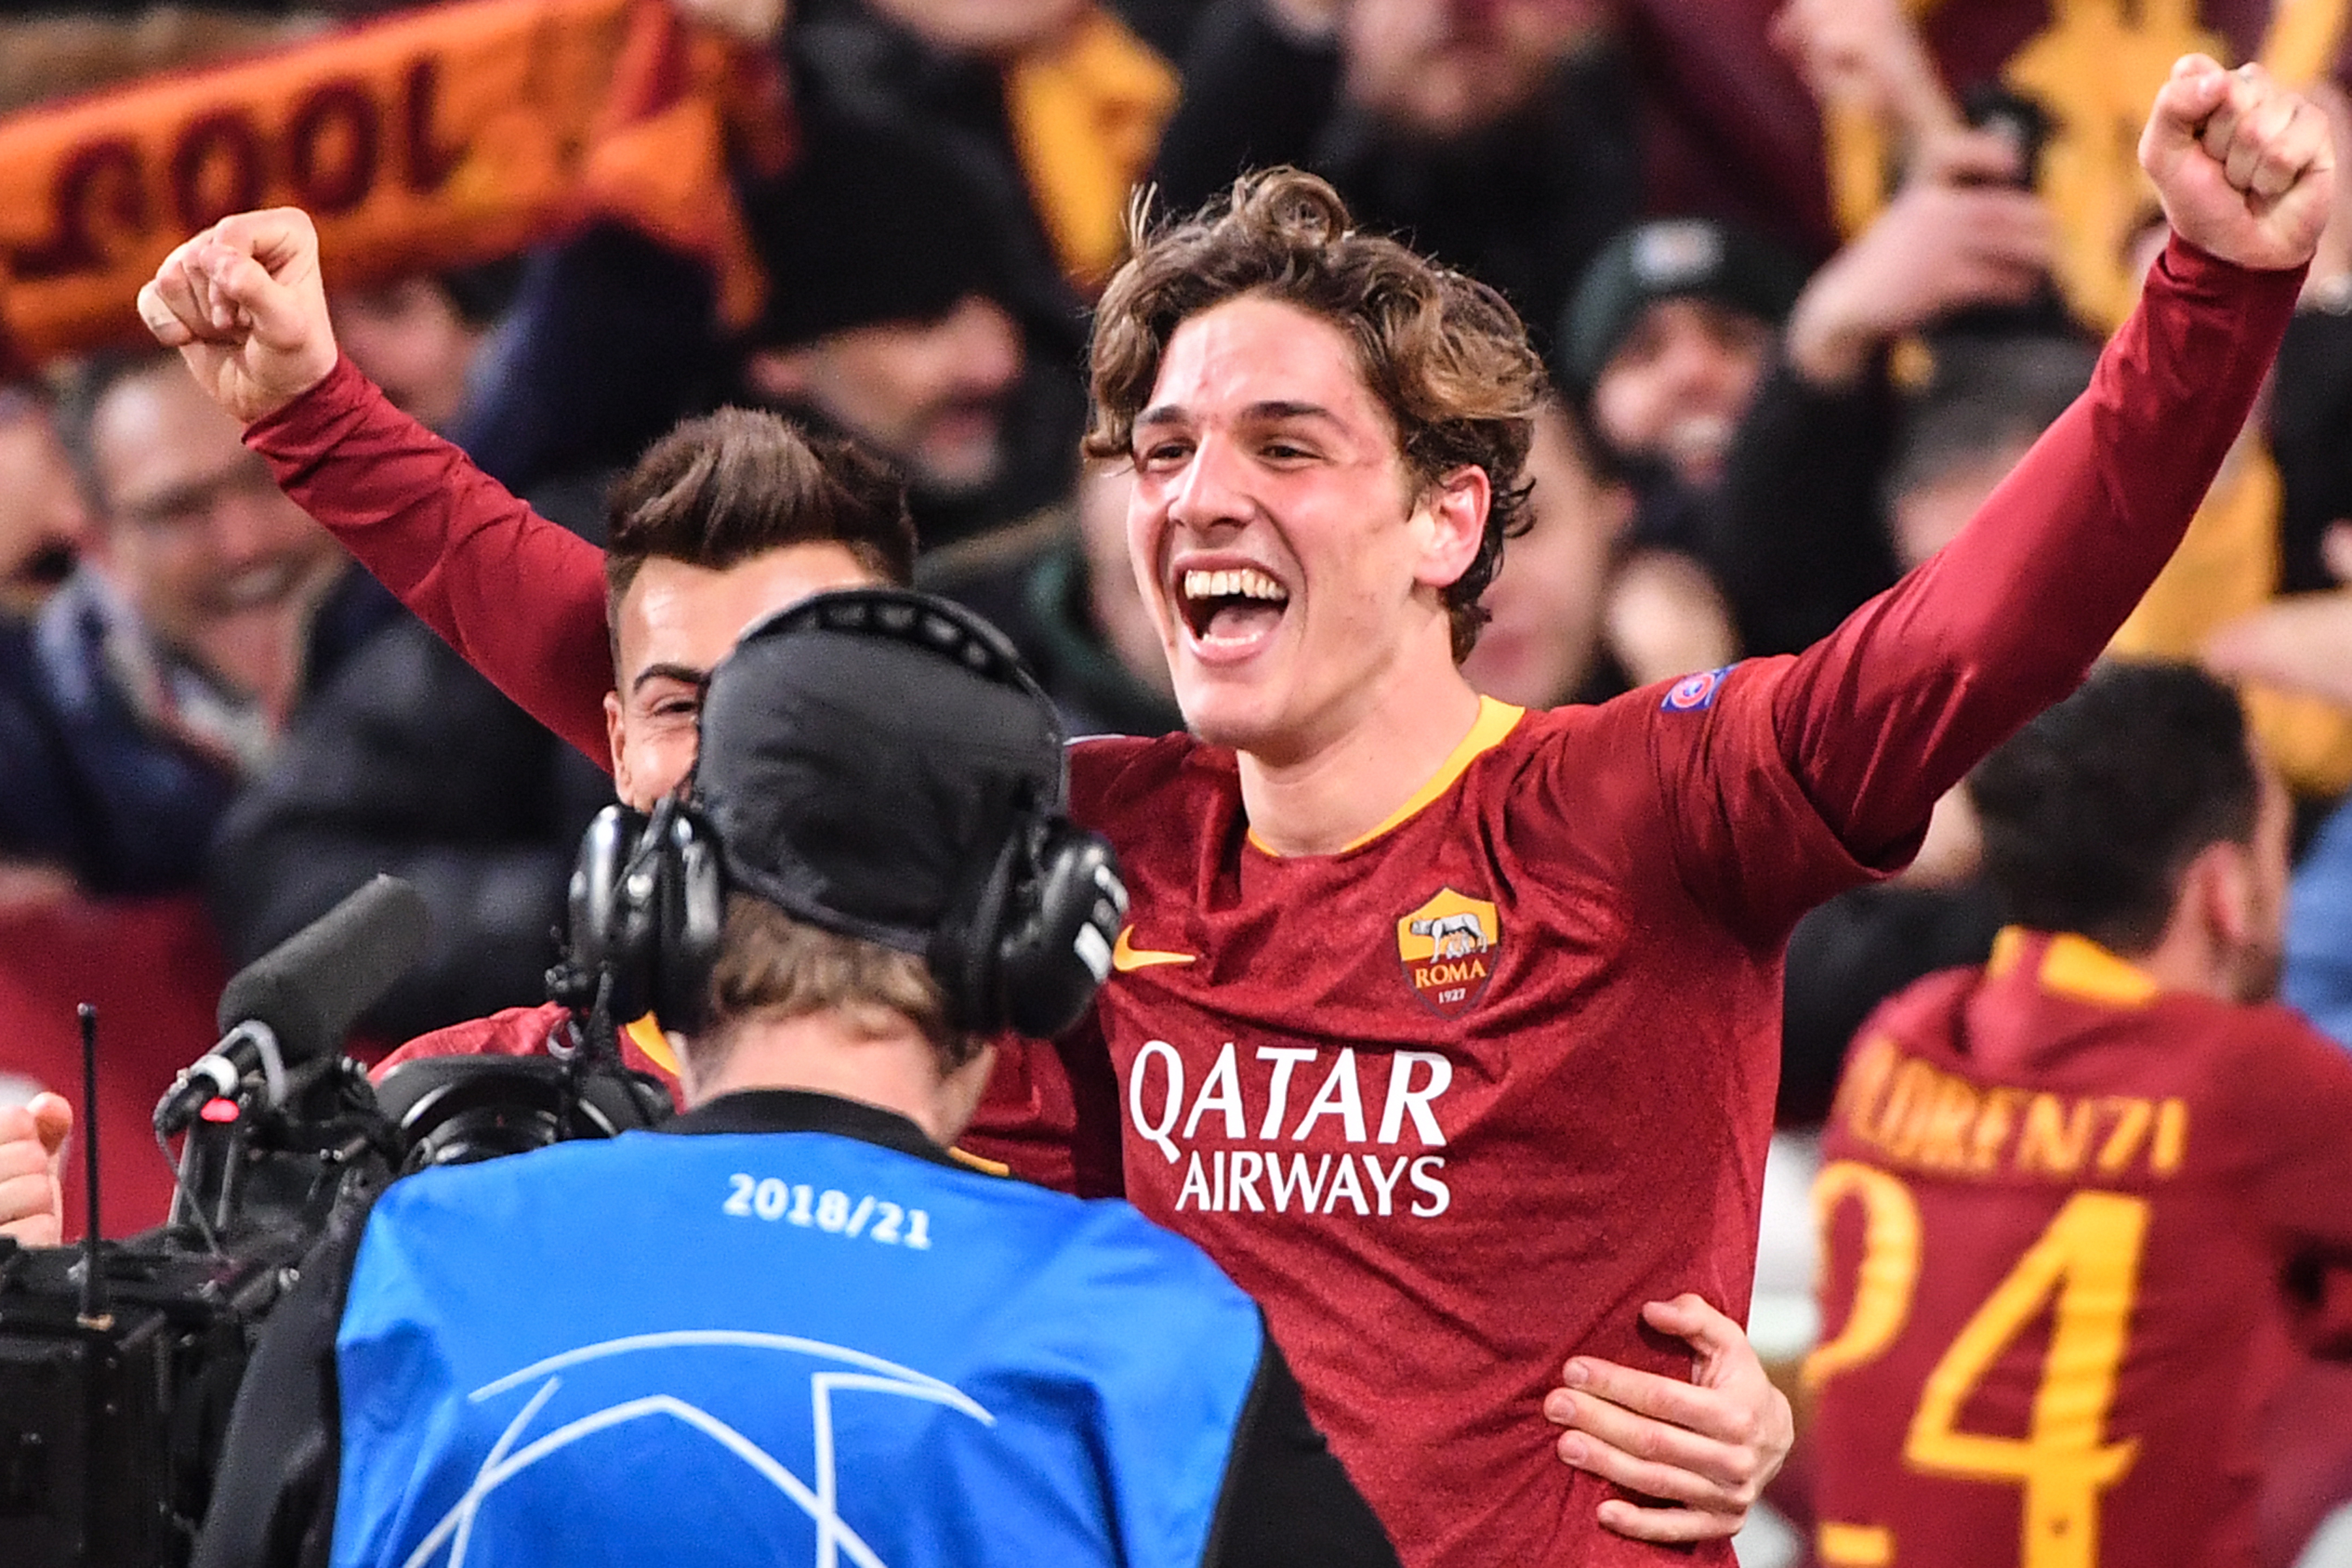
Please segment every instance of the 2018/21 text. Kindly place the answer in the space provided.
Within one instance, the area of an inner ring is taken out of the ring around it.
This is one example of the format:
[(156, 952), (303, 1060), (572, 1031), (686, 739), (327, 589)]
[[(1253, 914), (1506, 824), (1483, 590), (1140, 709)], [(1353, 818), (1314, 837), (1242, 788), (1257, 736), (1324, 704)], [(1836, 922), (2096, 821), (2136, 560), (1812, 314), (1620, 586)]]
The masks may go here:
[(927, 1249), (931, 1246), (928, 1212), (864, 1194), (853, 1202), (841, 1189), (816, 1190), (809, 1184), (788, 1184), (776, 1177), (757, 1178), (739, 1172), (730, 1177), (731, 1190), (721, 1209), (728, 1215), (793, 1224), (853, 1238), (863, 1237), (882, 1245), (900, 1245), (916, 1249)]

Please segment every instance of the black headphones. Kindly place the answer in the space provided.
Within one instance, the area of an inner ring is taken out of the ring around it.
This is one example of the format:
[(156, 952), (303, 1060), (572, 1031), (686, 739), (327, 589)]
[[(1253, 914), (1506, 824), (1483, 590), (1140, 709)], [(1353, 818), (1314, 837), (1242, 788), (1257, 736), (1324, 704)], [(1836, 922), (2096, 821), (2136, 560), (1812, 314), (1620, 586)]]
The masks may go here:
[(649, 816), (617, 802), (600, 810), (583, 836), (568, 894), (572, 963), (584, 972), (612, 976), (611, 1017), (625, 1025), (651, 1012), (667, 1027), (690, 1032), (707, 1020), (709, 980), (723, 929), (726, 888), (713, 832), (693, 806), (676, 797), (663, 799)]
[(933, 934), (926, 963), (944, 991), (958, 1026), (981, 1033), (1009, 1028), (1029, 1037), (1050, 1038), (1076, 1025), (1109, 972), (1113, 947), (1129, 901), (1108, 842), (1059, 816), (1024, 812), (985, 875), (969, 881), (950, 915)]
[[(1112, 949), (1129, 902), (1108, 843), (1067, 820), (1059, 787), (1049, 799), (1008, 801), (1011, 819), (1005, 840), (987, 862), (970, 867), (924, 955), (958, 1028), (977, 1034), (1010, 1029), (1039, 1039), (1058, 1035), (1078, 1021), (1110, 970)], [(583, 967), (614, 975), (613, 1017), (628, 1021), (651, 1010), (666, 1027), (689, 1033), (708, 1023), (710, 971), (718, 956), (727, 888), (714, 831), (706, 818), (685, 800), (666, 799), (648, 817), (616, 804), (599, 814), (585, 835), (570, 888), (572, 957)], [(1058, 743), (1062, 731), (1053, 706), (1000, 631), (954, 603), (902, 589), (859, 589), (817, 595), (752, 626), (737, 646), (816, 627), (899, 641), (923, 648), (970, 674), (1017, 689), (1035, 703)]]

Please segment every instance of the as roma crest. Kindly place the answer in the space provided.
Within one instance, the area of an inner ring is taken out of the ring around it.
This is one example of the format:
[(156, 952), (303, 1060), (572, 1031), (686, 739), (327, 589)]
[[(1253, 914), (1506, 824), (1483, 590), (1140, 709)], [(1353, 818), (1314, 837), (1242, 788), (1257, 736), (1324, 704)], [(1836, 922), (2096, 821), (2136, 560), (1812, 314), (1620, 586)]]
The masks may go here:
[(1397, 922), (1398, 949), (1407, 979), (1422, 1000), (1444, 1016), (1454, 1016), (1475, 1005), (1486, 986), (1499, 955), (1501, 934), (1496, 906), (1445, 888)]

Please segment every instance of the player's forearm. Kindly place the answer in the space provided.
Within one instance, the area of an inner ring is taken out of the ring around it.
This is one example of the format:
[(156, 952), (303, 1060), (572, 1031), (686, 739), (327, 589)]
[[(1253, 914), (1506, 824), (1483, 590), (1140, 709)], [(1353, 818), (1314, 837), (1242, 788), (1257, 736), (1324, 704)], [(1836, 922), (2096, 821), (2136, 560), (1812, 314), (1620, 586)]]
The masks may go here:
[(1800, 661), (1778, 696), (1775, 721), (1786, 755), (1818, 807), (1860, 859), (1878, 861), (1921, 829), (1932, 803), (2017, 725), (2073, 689), (2171, 555), (2250, 411), (2293, 309), (2301, 274), (2248, 272), (2174, 244), (2151, 276), (2141, 306), (2105, 351), (2089, 390), (2039, 441), (1946, 551), (1863, 608)]
[(346, 359), (324, 382), (247, 430), (246, 442), (269, 462), (282, 488), (438, 635), (525, 710), (601, 765), (609, 765), (602, 708), (610, 658), (605, 631), (601, 554), (595, 547), (537, 514), (476, 468), (465, 455), (390, 405)]

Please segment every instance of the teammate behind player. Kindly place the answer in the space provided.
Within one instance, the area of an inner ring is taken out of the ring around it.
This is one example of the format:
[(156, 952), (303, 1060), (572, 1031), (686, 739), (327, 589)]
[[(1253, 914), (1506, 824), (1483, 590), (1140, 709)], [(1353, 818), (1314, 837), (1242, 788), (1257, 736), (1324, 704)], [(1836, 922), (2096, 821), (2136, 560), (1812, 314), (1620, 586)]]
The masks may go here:
[[(1518, 323), (1493, 293), (1357, 228), (1328, 187), (1294, 170), (1244, 180), (1228, 205), (1145, 237), (1105, 296), (1095, 347), (1097, 450), (1125, 450), (1139, 471), (1129, 542), (1193, 736), (1096, 742), (1072, 754), (1072, 814), (1113, 839), (1135, 895), (1094, 1026), (992, 1099), (1006, 1153), (1109, 1192), (1196, 1239), (1254, 1292), (1291, 1358), (1318, 1420), (1416, 1568), (1657, 1561), (1657, 1550), (1607, 1533), (1713, 1537), (1759, 1480), (1752, 1429), (1647, 1450), (1683, 1472), (1575, 1454), (1613, 1486), (1554, 1461), (1539, 1413), (1591, 1421), (1613, 1377), (1546, 1399), (1553, 1368), (1627, 1364), (1653, 1414), (1727, 1409), (1726, 1388), (1693, 1385), (1682, 1347), (1644, 1335), (1644, 1303), (1690, 1291), (1719, 1307), (1746, 1300), (1780, 999), (1780, 953), (1790, 925), (1811, 904), (1907, 858), (1937, 797), (1999, 741), (2077, 682), (2172, 550), (2241, 426), (2290, 313), (2332, 194), (2326, 124), (2254, 70), (2185, 58), (2160, 94), (2140, 145), (2175, 236), (2091, 388), (1941, 556), (1872, 603), (1827, 642), (1593, 708), (1530, 714), (1480, 701), (1457, 666), (1516, 500), (1538, 374)], [(544, 655), (576, 631), (516, 613), (551, 593), (569, 606), (593, 554), (508, 500), (467, 492), (346, 365), (338, 365), (308, 226), (281, 213), (227, 219), (174, 253), (142, 295), (142, 313), (249, 425), (284, 483), (515, 697), (580, 745), (602, 741), (592, 679)], [(1731, 1363), (1710, 1332), (1694, 1382), (1713, 1385)]]
[(2181, 1568), (2252, 1563), (2259, 1415), (2294, 1307), (2281, 1283), (2352, 1250), (2352, 1058), (2270, 998), (2278, 975), (2291, 809), (2284, 787), (2252, 750), (2239, 704), (2228, 689), (2186, 665), (2109, 665), (1979, 765), (1967, 785), (1983, 824), (1987, 875), (2011, 919), (1985, 969), (1935, 975), (1886, 1004), (1859, 1036), (1827, 1128), (1815, 1200), (1824, 1231), (1824, 1342), (1810, 1357), (1821, 1562), (1927, 1568)]

